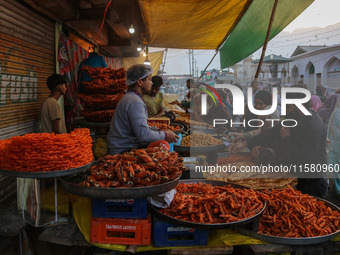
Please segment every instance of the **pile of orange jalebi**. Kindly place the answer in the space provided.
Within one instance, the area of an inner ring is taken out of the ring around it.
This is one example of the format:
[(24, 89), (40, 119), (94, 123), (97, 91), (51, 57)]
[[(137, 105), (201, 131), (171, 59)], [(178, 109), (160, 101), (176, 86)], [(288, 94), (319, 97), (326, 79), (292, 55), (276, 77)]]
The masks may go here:
[(230, 156), (218, 159), (218, 161), (217, 163), (221, 165), (223, 164), (227, 164), (240, 162), (251, 161), (252, 157), (251, 156), (239, 155), (232, 155)]
[(90, 93), (103, 94), (109, 94), (122, 93), (126, 90), (128, 86), (125, 83), (125, 78), (118, 79), (114, 80), (115, 79), (102, 78), (104, 79), (97, 79), (87, 82), (82, 82), (82, 85), (86, 92)]
[(261, 217), (258, 232), (261, 233), (274, 236), (294, 238), (321, 236), (331, 234), (340, 230), (340, 215), (338, 211), (334, 211), (329, 207), (326, 206), (324, 202), (306, 194), (302, 194), (300, 191), (292, 189), (290, 186), (288, 188), (282, 189), (276, 189), (259, 193), (257, 194), (267, 201), (267, 206)]
[(93, 160), (92, 145), (89, 129), (84, 128), (82, 129), (77, 129), (69, 134), (61, 134), (37, 133), (27, 134), (23, 136), (17, 136), (4, 140), (0, 140), (0, 169), (29, 172), (41, 172), (63, 170), (80, 167), (89, 163)]
[(81, 111), (81, 113), (87, 120), (97, 122), (110, 122), (115, 111), (116, 110), (110, 109), (106, 109), (108, 110), (98, 110), (100, 111), (92, 110), (85, 110)]
[(180, 128), (180, 126), (170, 126), (170, 125), (166, 123), (152, 122), (148, 122), (148, 125), (151, 126), (156, 127), (160, 129), (169, 130), (179, 130)]
[(109, 95), (99, 94), (87, 95), (83, 94), (79, 94), (78, 96), (79, 98), (84, 104), (87, 108), (85, 109), (93, 109), (97, 110), (108, 109), (114, 109), (123, 95), (124, 94)]
[(95, 79), (99, 78), (101, 79), (105, 78), (114, 79), (118, 79), (125, 78), (126, 71), (123, 67), (118, 69), (112, 69), (108, 67), (106, 68), (101, 67), (97, 67), (83, 66), (82, 68), (91, 78)]
[(127, 89), (125, 74), (126, 72), (124, 68), (122, 68), (115, 70), (110, 68), (83, 66), (82, 70), (86, 72), (93, 80), (86, 82), (81, 82), (82, 92), (84, 94), (77, 94), (82, 104), (84, 104), (85, 111), (81, 112), (84, 117), (90, 121), (97, 122), (110, 122), (114, 113), (114, 110)]
[(100, 158), (98, 164), (91, 167), (88, 175), (85, 181), (79, 183), (79, 185), (91, 187), (113, 188), (116, 187), (137, 187), (157, 185), (174, 180), (179, 177), (184, 169), (182, 157), (181, 159), (176, 152), (170, 152), (165, 149), (157, 147), (151, 147), (153, 148), (141, 149), (135, 149), (122, 153), (124, 154), (107, 155), (102, 158)]

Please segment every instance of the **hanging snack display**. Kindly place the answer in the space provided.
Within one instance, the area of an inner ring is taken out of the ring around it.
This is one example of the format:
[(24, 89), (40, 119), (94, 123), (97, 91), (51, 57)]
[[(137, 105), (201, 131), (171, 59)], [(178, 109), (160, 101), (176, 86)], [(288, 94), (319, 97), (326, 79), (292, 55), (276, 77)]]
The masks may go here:
[(111, 110), (110, 109), (106, 110), (98, 110), (100, 111), (92, 110), (82, 110), (81, 113), (87, 120), (95, 122), (110, 122), (111, 120), (115, 110)]
[(220, 158), (218, 159), (217, 163), (221, 165), (226, 164), (241, 162), (250, 161), (252, 160), (252, 156), (250, 155), (229, 155), (231, 156)]
[(170, 152), (161, 148), (150, 148), (146, 149), (134, 149), (128, 152), (122, 154), (108, 155), (100, 159), (98, 165), (92, 166), (86, 180), (79, 183), (79, 185), (91, 187), (137, 187), (155, 185), (171, 181), (179, 177), (184, 169), (182, 157), (181, 159), (176, 152)]
[(125, 78), (126, 71), (125, 70), (123, 67), (116, 70), (108, 67), (107, 68), (101, 67), (97, 67), (83, 66), (83, 69), (91, 78), (96, 79), (106, 79), (104, 78), (111, 79), (118, 79)]
[(211, 146), (218, 145), (222, 144), (222, 141), (218, 139), (217, 139), (212, 136), (208, 134), (198, 133), (192, 133), (191, 135), (187, 136), (182, 139), (181, 146), (201, 147), (207, 146)]
[(207, 224), (226, 223), (238, 221), (249, 218), (256, 215), (263, 209), (264, 204), (254, 190), (248, 189), (234, 188), (229, 185), (222, 187), (201, 183), (180, 183), (176, 188), (177, 192), (169, 207), (159, 211), (171, 217), (185, 221)]
[(81, 83), (84, 93), (78, 95), (80, 100), (84, 105), (86, 109), (81, 112), (84, 117), (90, 121), (97, 122), (110, 122), (114, 113), (114, 109), (124, 94), (127, 88), (125, 81), (125, 74), (126, 72), (124, 68), (122, 68), (115, 70), (108, 68), (83, 66), (83, 70), (94, 80), (87, 82), (83, 82)]
[(289, 187), (284, 189), (277, 189), (260, 193), (258, 195), (267, 201), (267, 206), (260, 220), (258, 232), (263, 234), (280, 237), (298, 238), (305, 237), (314, 237), (326, 235), (336, 232), (340, 230), (340, 214), (338, 211), (334, 211), (329, 207), (326, 206), (324, 202), (306, 194), (302, 194), (302, 193)]
[(98, 79), (88, 82), (82, 82), (82, 85), (85, 90), (90, 93), (98, 93), (109, 94), (120, 93), (124, 92), (127, 88), (127, 86), (125, 83), (125, 78), (115, 79), (117, 80), (105, 78), (103, 79)]
[(280, 173), (279, 175), (276, 173), (261, 173), (261, 166), (252, 161), (251, 155), (231, 155), (226, 157), (220, 158), (217, 160), (217, 164), (221, 167), (232, 169), (234, 169), (230, 172), (225, 172), (221, 171), (209, 172), (205, 173), (205, 177), (210, 180), (214, 180), (223, 181), (229, 182), (237, 184), (250, 188), (254, 190), (259, 190), (281, 188), (287, 187), (289, 185), (293, 187), (297, 185), (297, 178), (289, 173)]
[(181, 126), (180, 125), (176, 126), (172, 126), (166, 123), (152, 122), (148, 122), (148, 125), (151, 126), (156, 127), (160, 129), (168, 130), (172, 130), (172, 131), (181, 129)]
[(6, 170), (24, 172), (44, 172), (70, 169), (75, 168), (88, 164), (93, 161), (92, 142), (89, 129), (83, 128), (81, 129), (76, 129), (68, 134), (61, 134), (37, 133), (27, 134), (23, 136), (17, 136), (4, 140), (0, 140), (0, 168)]
[(85, 107), (98, 110), (103, 109), (114, 109), (119, 101), (123, 95), (124, 94), (111, 95), (107, 95), (99, 94), (91, 95), (79, 94), (79, 99), (84, 103)]

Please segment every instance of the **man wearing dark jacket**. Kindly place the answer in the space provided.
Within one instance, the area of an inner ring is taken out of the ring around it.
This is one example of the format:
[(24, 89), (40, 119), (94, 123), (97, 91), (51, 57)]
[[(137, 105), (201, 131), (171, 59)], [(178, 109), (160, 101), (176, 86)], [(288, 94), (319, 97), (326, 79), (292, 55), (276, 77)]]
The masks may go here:
[(296, 168), (298, 179), (298, 188), (301, 192), (323, 198), (326, 196), (328, 187), (328, 180), (323, 173), (316, 173), (304, 172), (300, 173), (300, 165), (304, 168), (307, 163), (306, 170), (311, 168), (311, 164), (318, 165), (326, 164), (326, 130), (324, 125), (318, 116), (319, 115), (313, 113), (312, 116), (301, 116), (299, 110), (293, 111), (294, 118), (298, 123), (297, 127), (288, 128), (278, 125), (261, 133), (257, 136), (250, 138), (246, 141), (249, 149), (251, 149), (257, 146), (269, 147), (273, 148), (280, 157), (283, 165), (291, 166), (296, 166)]
[[(323, 198), (326, 196), (328, 187), (328, 180), (325, 173), (308, 172), (311, 168), (311, 164), (318, 165), (326, 164), (326, 128), (317, 114), (312, 113), (312, 115), (306, 116), (294, 105), (287, 105), (287, 114), (285, 119), (293, 119), (297, 121), (297, 126), (288, 128), (289, 127), (284, 127), (279, 124), (272, 128), (264, 131), (258, 135), (247, 139), (244, 143), (250, 150), (258, 148), (257, 146), (273, 148), (280, 159), (280, 163), (287, 166), (292, 165), (291, 173), (296, 174), (298, 178), (298, 189), (302, 192), (311, 195)], [(293, 92), (289, 98), (299, 98), (299, 94), (293, 94)], [(304, 106), (310, 111), (308, 103), (307, 102)], [(300, 172), (300, 166), (301, 166), (305, 171)], [(294, 172), (294, 166), (296, 166), (296, 171)], [(252, 154), (256, 156), (256, 152)]]

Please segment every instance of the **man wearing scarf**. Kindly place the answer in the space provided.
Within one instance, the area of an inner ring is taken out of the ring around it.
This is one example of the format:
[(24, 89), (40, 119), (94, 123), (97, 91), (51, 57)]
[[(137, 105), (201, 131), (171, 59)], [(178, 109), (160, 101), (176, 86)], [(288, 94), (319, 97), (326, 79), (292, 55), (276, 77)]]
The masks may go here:
[(119, 102), (117, 106), (110, 125), (110, 129), (107, 136), (109, 152), (111, 155), (118, 154), (128, 151), (134, 148), (142, 148), (155, 141), (164, 140), (169, 143), (176, 142), (178, 137), (173, 131), (163, 131), (155, 130), (148, 125), (147, 121), (148, 115), (146, 105), (142, 97), (150, 92), (152, 85), (152, 76), (153, 70), (150, 65), (138, 64), (132, 66), (127, 70), (126, 81), (129, 86), (128, 91)]

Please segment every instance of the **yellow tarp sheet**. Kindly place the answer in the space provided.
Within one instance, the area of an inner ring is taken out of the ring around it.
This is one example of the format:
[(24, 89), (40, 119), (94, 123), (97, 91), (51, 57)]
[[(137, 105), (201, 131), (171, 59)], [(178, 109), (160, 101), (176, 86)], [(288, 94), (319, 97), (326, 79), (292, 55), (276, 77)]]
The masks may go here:
[[(153, 76), (156, 75), (160, 67), (164, 55), (164, 51), (161, 51), (157, 52), (153, 52), (148, 54), (148, 58), (153, 69)], [(123, 58), (122, 63), (122, 65), (126, 70), (131, 66), (135, 64), (143, 64), (146, 58), (141, 55), (140, 57), (135, 57)]]
[[(73, 210), (73, 216), (80, 230), (83, 234), (86, 240), (86, 241), (90, 242), (91, 224), (92, 210), (91, 199), (70, 194), (70, 199), (72, 204)], [(212, 231), (209, 235), (209, 239), (207, 247), (216, 247), (238, 245), (255, 244), (266, 243), (259, 240), (249, 237), (240, 234), (230, 229), (223, 229)], [(126, 245), (108, 244), (90, 243), (96, 246), (106, 249), (121, 251), (125, 251), (127, 247)], [(138, 246), (137, 252), (153, 250), (169, 249), (169, 247), (160, 248), (150, 245), (148, 246)], [(174, 248), (190, 248), (188, 247), (171, 247)]]
[[(217, 230), (211, 231), (209, 235), (209, 239), (207, 247), (211, 247), (232, 246), (239, 245), (262, 244), (266, 242), (250, 237), (240, 234), (231, 229), (221, 229)], [(83, 234), (86, 240), (86, 241), (90, 242), (90, 239), (92, 211), (91, 199), (70, 194), (70, 199), (72, 204), (73, 212), (73, 216), (80, 230)], [(125, 251), (127, 247), (126, 245), (107, 244), (91, 243), (96, 246), (106, 249), (121, 251)], [(169, 249), (169, 247), (159, 248), (151, 246), (138, 246), (137, 252), (153, 250)], [(336, 237), (331, 241), (340, 241), (340, 235)], [(189, 247), (171, 247), (172, 249), (183, 248), (191, 248)]]
[(180, 1), (174, 0), (139, 0), (140, 5), (144, 21), (148, 30), (150, 38), (150, 46), (155, 47), (195, 49), (216, 49), (228, 32), (238, 20), (238, 17), (244, 13), (252, 0), (211, 0), (207, 1), (197, 0), (184, 0)]

